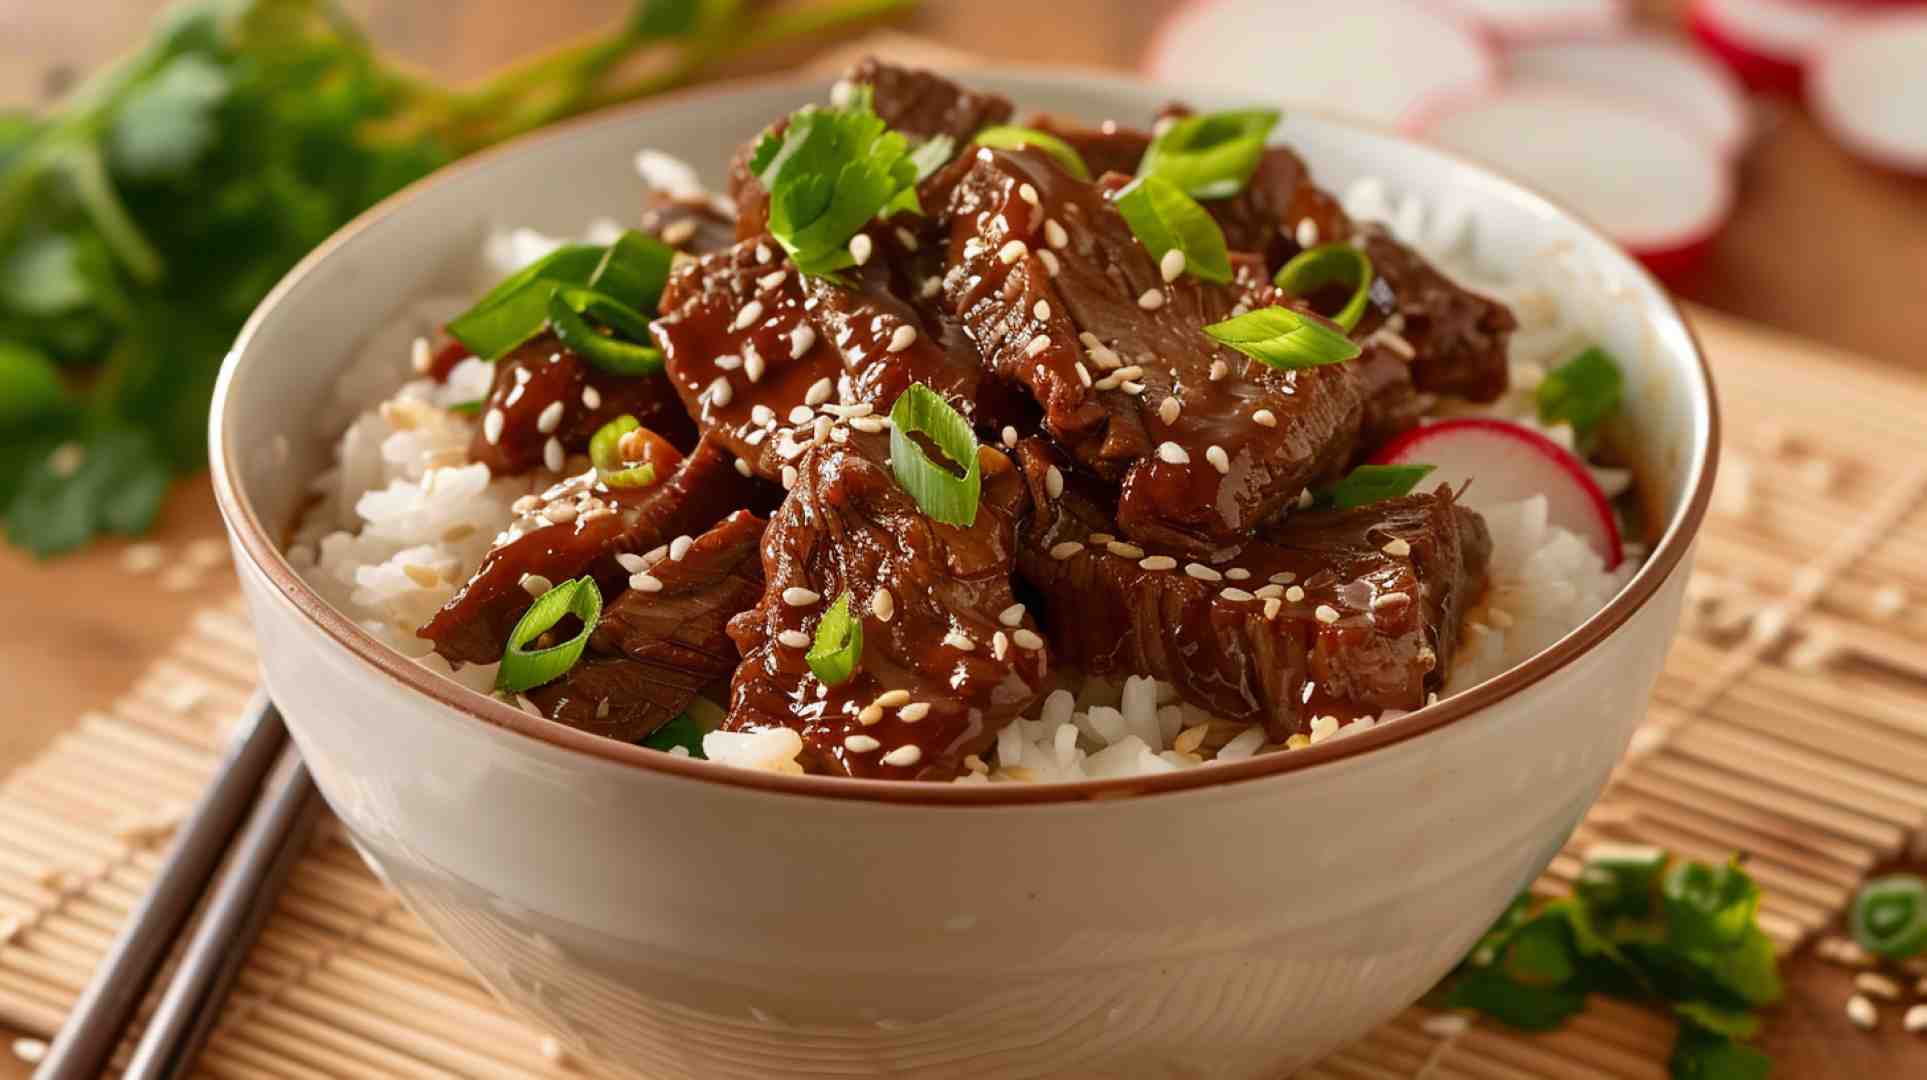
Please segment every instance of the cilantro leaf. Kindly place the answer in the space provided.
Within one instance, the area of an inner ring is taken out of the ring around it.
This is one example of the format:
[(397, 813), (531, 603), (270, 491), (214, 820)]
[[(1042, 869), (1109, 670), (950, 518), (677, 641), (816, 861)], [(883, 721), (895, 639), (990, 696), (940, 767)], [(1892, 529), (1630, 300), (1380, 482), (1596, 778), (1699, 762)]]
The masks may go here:
[(233, 87), (226, 73), (209, 58), (190, 53), (174, 58), (126, 100), (110, 132), (110, 159), (116, 173), (139, 181), (180, 177), (208, 151), (217, 139), (215, 112)]
[(171, 475), (143, 431), (114, 425), (96, 431), (85, 441), (60, 443), (34, 465), (11, 502), (4, 520), (9, 540), (42, 557), (75, 548), (102, 530), (133, 535), (145, 531), (157, 514)]
[(17, 344), (0, 341), (0, 430), (14, 432), (52, 416), (66, 412), (74, 407), (73, 399), (51, 361), (42, 353)]
[(1684, 950), (1725, 950), (1736, 946), (1752, 925), (1760, 900), (1759, 889), (1734, 861), (1720, 867), (1694, 862), (1679, 863), (1666, 873), (1661, 887), (1670, 943)]
[(1771, 1066), (1770, 1058), (1758, 1049), (1735, 1042), (1732, 1038), (1705, 1030), (1695, 1024), (1682, 1024), (1674, 1048), (1668, 1063), (1672, 1080), (1767, 1080)]
[(1530, 1031), (1543, 1031), (1555, 1029), (1584, 1008), (1585, 992), (1561, 987), (1531, 986), (1515, 981), (1496, 969), (1481, 969), (1469, 972), (1454, 983), (1446, 999), (1447, 1007), (1473, 1009), (1491, 1016), (1513, 1027)]
[(870, 88), (858, 87), (849, 105), (831, 109), (811, 105), (792, 114), (781, 132), (767, 131), (752, 154), (750, 168), (770, 194), (769, 229), (801, 272), (818, 276), (831, 275), (856, 263), (846, 244), (886, 207), (914, 210), (918, 166), (903, 135), (890, 131), (873, 110)]
[(1582, 437), (1589, 436), (1601, 422), (1617, 411), (1623, 396), (1623, 374), (1609, 353), (1594, 345), (1546, 374), (1536, 390), (1536, 404), (1541, 421), (1547, 424), (1568, 423), (1576, 434)]

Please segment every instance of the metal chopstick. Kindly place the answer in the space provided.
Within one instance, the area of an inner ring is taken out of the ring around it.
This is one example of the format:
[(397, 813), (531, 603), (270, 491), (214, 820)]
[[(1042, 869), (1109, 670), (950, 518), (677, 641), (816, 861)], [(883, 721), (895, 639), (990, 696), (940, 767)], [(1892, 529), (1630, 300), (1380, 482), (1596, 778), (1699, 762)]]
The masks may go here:
[(287, 741), (282, 720), (265, 694), (257, 694), (250, 702), (214, 780), (195, 805), (173, 841), (156, 878), (94, 972), (35, 1073), (35, 1080), (92, 1080), (102, 1074), (155, 975), (196, 906), (260, 788), (261, 781)]
[(124, 1073), (125, 1080), (155, 1080), (186, 1075), (218, 1019), (223, 1001), (305, 845), (322, 804), (295, 746), (286, 746), (224, 870)]

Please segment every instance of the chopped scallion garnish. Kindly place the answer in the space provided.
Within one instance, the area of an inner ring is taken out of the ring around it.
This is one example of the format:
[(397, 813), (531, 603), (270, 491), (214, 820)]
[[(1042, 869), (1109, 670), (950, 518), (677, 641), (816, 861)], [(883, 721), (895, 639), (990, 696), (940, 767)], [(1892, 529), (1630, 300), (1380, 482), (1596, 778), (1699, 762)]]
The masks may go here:
[(655, 483), (656, 476), (653, 462), (629, 467), (622, 459), (620, 445), (624, 437), (642, 427), (635, 416), (624, 414), (602, 425), (591, 437), (588, 449), (590, 458), (602, 483), (610, 488), (629, 487), (645, 487)]
[(1351, 509), (1406, 495), (1427, 475), (1437, 467), (1430, 464), (1401, 464), (1397, 465), (1360, 465), (1322, 493), (1322, 499), (1341, 509)]
[[(607, 246), (568, 244), (503, 280), (468, 311), (448, 323), (448, 331), (477, 357), (493, 362), (540, 333), (546, 324), (554, 327), (558, 337), (594, 365), (619, 374), (651, 374), (661, 369), (661, 356), (648, 346), (647, 313), (654, 311), (666, 279), (674, 252), (658, 241), (632, 229)], [(626, 344), (594, 332), (581, 317), (586, 314), (630, 339)], [(570, 298), (559, 316), (557, 301), (566, 291)]]
[(705, 759), (702, 747), (703, 736), (712, 728), (704, 726), (697, 717), (695, 707), (698, 702), (707, 703), (706, 699), (698, 698), (692, 701), (689, 709), (672, 718), (643, 739), (640, 744), (644, 747), (668, 753), (676, 747), (683, 747), (692, 758)]
[(1062, 139), (1043, 131), (1014, 125), (994, 125), (980, 130), (972, 138), (973, 143), (994, 149), (1018, 149), (1034, 147), (1048, 154), (1069, 174), (1079, 180), (1088, 182), (1092, 178), (1089, 170), (1077, 151)]
[(851, 593), (846, 589), (821, 618), (817, 626), (812, 645), (805, 657), (806, 663), (819, 680), (828, 685), (838, 685), (852, 677), (863, 651), (862, 620), (852, 614)]
[[(586, 576), (555, 586), (540, 596), (516, 624), (510, 636), (497, 673), (496, 690), (514, 693), (551, 682), (571, 669), (580, 658), (601, 614), (602, 598), (595, 579)], [(524, 647), (558, 625), (568, 615), (575, 615), (581, 622), (581, 629), (569, 639), (554, 646), (527, 652)]]
[(475, 356), (492, 362), (538, 334), (548, 318), (548, 298), (556, 284), (586, 284), (604, 258), (606, 249), (593, 245), (569, 243), (504, 279), (467, 311), (447, 324), (447, 330)]
[(1869, 952), (1892, 959), (1907, 959), (1927, 952), (1927, 884), (1920, 877), (1908, 874), (1894, 874), (1866, 881), (1856, 897), (1848, 920), (1855, 939)]
[[(635, 310), (607, 295), (587, 288), (563, 286), (554, 288), (547, 303), (547, 320), (559, 340), (593, 366), (615, 374), (635, 376), (653, 374), (662, 371), (664, 359), (660, 350), (638, 342), (650, 340), (647, 319)], [(601, 334), (591, 324), (591, 320), (615, 332), (611, 335)]]
[[(898, 397), (891, 410), (891, 466), (897, 479), (929, 517), (947, 524), (968, 527), (975, 523), (981, 487), (981, 467), (976, 436), (969, 423), (937, 393), (921, 382), (912, 384)], [(931, 460), (914, 434), (926, 437), (962, 474)]]
[(1274, 278), (1274, 284), (1282, 291), (1296, 299), (1307, 300), (1322, 289), (1337, 286), (1350, 290), (1346, 301), (1330, 319), (1348, 332), (1355, 329), (1365, 310), (1374, 278), (1374, 268), (1366, 253), (1348, 243), (1331, 243), (1302, 251), (1283, 266)]
[(1209, 200), (1233, 196), (1248, 183), (1264, 154), (1266, 139), (1281, 115), (1273, 109), (1245, 109), (1201, 114), (1175, 119), (1153, 140), (1138, 167), (1139, 177), (1161, 177), (1195, 198)]
[(1361, 348), (1320, 319), (1280, 306), (1267, 306), (1203, 328), (1207, 336), (1274, 368), (1289, 369), (1318, 366), (1351, 360), (1360, 354)]
[(851, 238), (884, 210), (918, 212), (914, 188), (920, 170), (903, 135), (890, 131), (874, 111), (870, 87), (858, 87), (849, 106), (833, 108), (809, 106), (792, 114), (782, 132), (765, 132), (751, 157), (750, 169), (769, 193), (769, 229), (801, 273), (829, 276), (856, 263), (847, 246)]
[(1591, 434), (1601, 422), (1618, 409), (1623, 395), (1623, 376), (1611, 355), (1601, 348), (1593, 345), (1546, 374), (1537, 388), (1537, 407), (1541, 422), (1546, 424), (1569, 423), (1575, 434), (1583, 437)]
[(626, 230), (607, 250), (587, 282), (587, 286), (638, 312), (654, 312), (673, 263), (674, 251), (660, 240), (635, 230)]
[(1228, 282), (1232, 275), (1225, 238), (1219, 226), (1198, 203), (1173, 184), (1158, 177), (1140, 177), (1117, 194), (1114, 203), (1133, 233), (1155, 259), (1161, 260), (1172, 249), (1183, 253), (1185, 270), (1200, 279), (1216, 282)]

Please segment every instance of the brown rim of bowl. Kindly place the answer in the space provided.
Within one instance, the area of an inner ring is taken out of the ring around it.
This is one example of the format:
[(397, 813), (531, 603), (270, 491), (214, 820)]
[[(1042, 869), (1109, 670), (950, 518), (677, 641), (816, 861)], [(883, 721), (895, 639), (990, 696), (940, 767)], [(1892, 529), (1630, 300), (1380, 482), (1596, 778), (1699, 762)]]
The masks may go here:
[[(385, 646), (316, 594), (293, 569), (233, 482), (235, 449), (225, 436), (222, 421), (234, 368), (265, 317), (322, 259), (405, 202), (421, 197), (446, 178), (567, 132), (613, 121), (624, 113), (678, 105), (712, 94), (793, 83), (802, 88), (825, 78), (786, 73), (676, 91), (643, 103), (579, 117), (472, 155), (404, 188), (352, 220), (301, 261), (266, 297), (239, 334), (218, 381), (211, 409), (211, 477), (221, 514), (251, 563), (282, 595), (329, 637), (391, 679), (460, 713), (540, 742), (610, 763), (689, 780), (791, 795), (917, 805), (984, 806), (1078, 802), (1173, 793), (1273, 777), (1349, 759), (1444, 728), (1556, 674), (1631, 619), (1678, 567), (1696, 536), (1710, 500), (1720, 441), (1720, 423), (1711, 372), (1696, 335), (1673, 297), (1629, 256), (1628, 267), (1655, 290), (1687, 336), (1706, 398), (1706, 440), (1696, 462), (1698, 481), (1638, 574), (1607, 605), (1543, 652), (1489, 680), (1383, 726), (1300, 749), (1261, 755), (1246, 760), (1156, 775), (1042, 784), (963, 785), (940, 782), (890, 782), (809, 775), (788, 775), (719, 766), (597, 736), (534, 716), (436, 674)], [(1609, 247), (1618, 247), (1568, 208), (1458, 155), (1428, 145), (1423, 149), (1485, 173), (1521, 197), (1539, 203)], [(1125, 82), (1114, 71), (991, 67), (971, 70), (1040, 82)], [(1324, 119), (1402, 140), (1398, 132), (1327, 114)]]

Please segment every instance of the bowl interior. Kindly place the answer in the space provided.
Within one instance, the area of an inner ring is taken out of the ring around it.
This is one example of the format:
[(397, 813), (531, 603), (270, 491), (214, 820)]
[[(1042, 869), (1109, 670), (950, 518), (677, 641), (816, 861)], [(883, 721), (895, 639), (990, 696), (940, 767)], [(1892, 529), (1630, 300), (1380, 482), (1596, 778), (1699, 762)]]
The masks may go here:
[[(685, 159), (718, 189), (731, 151), (770, 119), (827, 96), (828, 79), (797, 79), (681, 94), (651, 105), (578, 122), (461, 163), (391, 200), (339, 234), (286, 279), (255, 314), (225, 366), (214, 412), (211, 449), (233, 528), (280, 537), (306, 500), (307, 480), (328, 466), (341, 414), (325, 406), (338, 398), (338, 375), (366, 338), (416, 296), (466, 286), (485, 237), (498, 227), (527, 226), (555, 235), (577, 235), (596, 216), (633, 221), (644, 190), (633, 161), (639, 148), (653, 148)], [(1480, 262), (1501, 273), (1542, 273), (1556, 263), (1594, 300), (1597, 336), (1627, 367), (1630, 428), (1649, 514), (1666, 531), (1660, 549), (1684, 548), (1709, 476), (1714, 425), (1710, 387), (1688, 330), (1664, 292), (1620, 250), (1552, 204), (1478, 167), (1389, 134), (1309, 113), (1288, 111), (1276, 137), (1296, 147), (1327, 190), (1343, 191), (1360, 178), (1378, 177), (1393, 197), (1418, 196), (1436, 221), (1465, 216)], [(1143, 123), (1175, 95), (1207, 108), (1250, 104), (1251, 98), (1210, 90), (1173, 90), (1113, 76), (986, 71), (964, 75), (972, 84), (1007, 94), (1024, 109)], [(1661, 577), (1677, 558), (1655, 559), (1645, 572)], [(396, 383), (404, 377), (406, 340), (396, 352)], [(256, 549), (256, 561), (279, 561)]]

